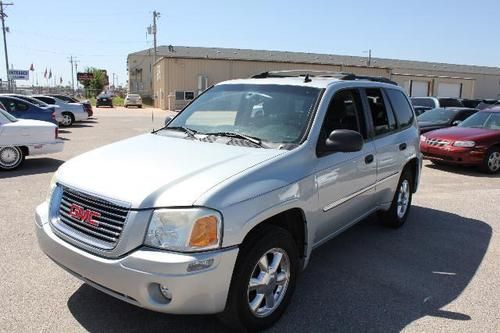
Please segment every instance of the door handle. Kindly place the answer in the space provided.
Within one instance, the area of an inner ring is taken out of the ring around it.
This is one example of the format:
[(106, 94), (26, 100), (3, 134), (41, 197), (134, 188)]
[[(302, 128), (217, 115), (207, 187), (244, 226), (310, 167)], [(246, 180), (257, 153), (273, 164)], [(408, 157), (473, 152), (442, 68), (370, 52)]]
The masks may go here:
[(401, 143), (399, 146), (399, 150), (403, 151), (404, 150), (407, 148), (407, 144), (405, 143)]
[(371, 153), (369, 156), (368, 154), (365, 158), (365, 163), (368, 164), (372, 163), (374, 161), (374, 157)]

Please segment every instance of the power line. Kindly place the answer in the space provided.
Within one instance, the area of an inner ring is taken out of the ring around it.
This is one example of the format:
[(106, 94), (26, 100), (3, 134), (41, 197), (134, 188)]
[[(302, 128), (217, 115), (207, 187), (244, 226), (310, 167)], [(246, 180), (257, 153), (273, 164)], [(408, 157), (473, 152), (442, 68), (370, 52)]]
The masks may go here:
[(4, 47), (5, 56), (6, 68), (6, 73), (8, 86), (8, 90), (10, 93), (11, 89), (11, 81), (9, 75), (9, 67), (8, 54), (6, 36), (6, 31), (8, 31), (8, 26), (6, 29), (5, 24), (5, 19), (7, 15), (4, 11), (4, 6), (6, 7), (14, 4), (12, 3), (4, 3), (0, 0), (0, 17), (2, 24), (3, 37)]

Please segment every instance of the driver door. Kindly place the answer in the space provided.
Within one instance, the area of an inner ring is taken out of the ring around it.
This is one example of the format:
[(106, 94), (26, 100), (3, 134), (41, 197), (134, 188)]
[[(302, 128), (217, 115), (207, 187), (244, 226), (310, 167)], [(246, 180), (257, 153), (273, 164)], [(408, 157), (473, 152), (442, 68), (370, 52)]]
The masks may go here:
[[(347, 89), (336, 92), (331, 101), (323, 123), (321, 133), (317, 145), (317, 168), (315, 172), (315, 181), (319, 195), (319, 221), (314, 238), (315, 244), (321, 243), (349, 226), (375, 207), (376, 203), (374, 194), (375, 190), (376, 174), (375, 148), (372, 142), (366, 140), (367, 136), (364, 113), (359, 90), (355, 89)], [(327, 153), (321, 149), (328, 136), (334, 129), (348, 129), (360, 132), (365, 139), (364, 145), (361, 151), (344, 153), (340, 152)]]

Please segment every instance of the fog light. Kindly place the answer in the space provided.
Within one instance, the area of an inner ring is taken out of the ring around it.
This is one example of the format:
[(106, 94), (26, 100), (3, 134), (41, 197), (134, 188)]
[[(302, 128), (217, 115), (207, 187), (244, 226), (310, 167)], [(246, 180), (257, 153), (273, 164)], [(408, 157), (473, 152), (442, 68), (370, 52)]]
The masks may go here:
[(193, 262), (189, 264), (187, 268), (187, 272), (192, 272), (201, 270), (209, 268), (213, 265), (214, 261), (214, 259), (212, 258), (210, 259), (209, 259), (198, 261)]
[(163, 285), (160, 285), (160, 291), (163, 296), (169, 301), (173, 300), (172, 299), (172, 294), (168, 288)]

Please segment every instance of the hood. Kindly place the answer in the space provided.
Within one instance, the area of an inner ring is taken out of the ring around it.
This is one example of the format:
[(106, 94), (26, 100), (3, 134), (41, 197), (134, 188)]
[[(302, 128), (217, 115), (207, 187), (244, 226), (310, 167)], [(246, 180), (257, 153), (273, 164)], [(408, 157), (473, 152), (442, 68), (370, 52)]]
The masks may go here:
[(18, 121), (12, 123), (8, 123), (9, 126), (18, 127), (44, 127), (53, 128), (57, 127), (56, 125), (50, 122), (38, 120), (17, 118)]
[(130, 203), (133, 208), (145, 208), (175, 206), (190, 206), (205, 192), (219, 183), (249, 168), (286, 152), (282, 150), (240, 147), (216, 143), (210, 143), (150, 134), (145, 134), (96, 149), (72, 159), (61, 166), (57, 173), (57, 181), (68, 186), (104, 197)]
[(488, 137), (499, 133), (499, 131), (489, 129), (479, 128), (457, 127), (451, 127), (443, 129), (437, 130), (426, 133), (425, 135), (430, 138), (437, 138), (444, 139), (452, 141), (461, 140), (477, 140)]

